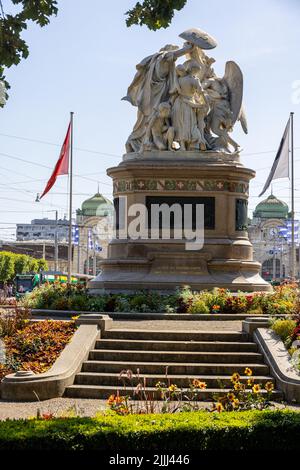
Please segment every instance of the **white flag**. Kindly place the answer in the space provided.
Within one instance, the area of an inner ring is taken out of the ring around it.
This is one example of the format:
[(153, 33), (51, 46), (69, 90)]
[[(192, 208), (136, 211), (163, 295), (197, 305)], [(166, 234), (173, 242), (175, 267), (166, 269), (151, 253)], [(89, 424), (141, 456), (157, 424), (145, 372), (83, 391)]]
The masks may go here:
[(259, 195), (259, 197), (263, 195), (270, 185), (273, 180), (282, 178), (289, 177), (289, 151), (290, 129), (290, 119), (289, 119), (286, 126), (283, 136), (281, 140), (280, 145), (278, 150), (268, 178), (262, 191)]

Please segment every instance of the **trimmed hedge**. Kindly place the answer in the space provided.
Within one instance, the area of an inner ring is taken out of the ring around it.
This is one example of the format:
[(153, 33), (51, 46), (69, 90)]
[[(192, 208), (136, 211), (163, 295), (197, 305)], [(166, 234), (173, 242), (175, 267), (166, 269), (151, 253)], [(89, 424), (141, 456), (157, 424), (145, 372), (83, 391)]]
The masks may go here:
[(130, 452), (134, 455), (139, 452), (151, 452), (161, 450), (165, 453), (170, 452), (183, 453), (218, 450), (298, 450), (300, 435), (300, 413), (288, 410), (280, 410), (272, 411), (259, 411), (211, 413), (206, 411), (172, 414), (140, 415), (131, 415), (124, 417), (113, 415), (100, 415), (95, 418), (60, 418), (48, 420), (35, 419), (21, 420), (8, 420), (0, 422), (0, 451), (11, 450), (75, 450), (111, 452)]

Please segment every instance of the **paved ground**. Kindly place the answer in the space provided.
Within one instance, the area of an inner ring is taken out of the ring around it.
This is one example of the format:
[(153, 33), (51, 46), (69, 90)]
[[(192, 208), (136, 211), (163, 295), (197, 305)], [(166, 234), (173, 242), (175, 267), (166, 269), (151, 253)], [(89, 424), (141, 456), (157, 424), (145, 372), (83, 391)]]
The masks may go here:
[[(41, 414), (46, 413), (52, 413), (55, 417), (64, 416), (93, 416), (98, 412), (107, 409), (106, 402), (103, 400), (89, 399), (56, 398), (56, 399), (47, 400), (40, 402), (27, 402), (23, 403), (15, 402), (8, 402), (0, 400), (0, 420), (11, 419), (20, 419), (36, 417), (39, 409)], [(211, 403), (207, 402), (201, 403), (201, 408), (206, 409), (211, 409)], [(288, 406), (288, 408), (300, 412), (300, 405), (296, 406)], [(279, 404), (275, 404), (276, 408), (285, 408), (285, 405)]]
[(113, 328), (119, 329), (123, 328), (126, 329), (138, 329), (161, 330), (166, 330), (175, 331), (179, 330), (208, 331), (222, 331), (227, 330), (234, 331), (242, 331), (242, 321), (232, 321), (228, 320), (224, 321), (215, 321), (211, 320), (207, 321), (195, 321), (185, 320), (180, 321), (168, 320), (114, 320), (113, 324)]
[(32, 417), (36, 417), (39, 409), (41, 413), (52, 413), (56, 416), (66, 415), (93, 416), (99, 411), (106, 409), (106, 401), (103, 400), (87, 399), (56, 398), (39, 402), (9, 402), (0, 400), (0, 420), (4, 420), (8, 418), (13, 419), (19, 419)]

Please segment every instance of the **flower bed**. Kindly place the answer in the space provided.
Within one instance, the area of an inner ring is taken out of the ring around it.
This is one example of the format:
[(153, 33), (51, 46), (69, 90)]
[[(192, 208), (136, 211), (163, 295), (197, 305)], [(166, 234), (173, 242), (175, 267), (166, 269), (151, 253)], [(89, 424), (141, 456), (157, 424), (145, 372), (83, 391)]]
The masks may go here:
[[(119, 379), (123, 382), (122, 395), (118, 389), (116, 394), (110, 395), (107, 401), (108, 407), (117, 414), (121, 415), (136, 414), (166, 413), (170, 412), (175, 413), (186, 411), (196, 411), (200, 409), (201, 391), (206, 390), (207, 386), (206, 382), (198, 379), (189, 379), (189, 389), (183, 389), (178, 387), (176, 383), (172, 383), (168, 376), (168, 368), (166, 368), (165, 381), (156, 383), (154, 391), (147, 391), (147, 378), (141, 376), (138, 370), (136, 375), (130, 370), (124, 370), (120, 372)], [(211, 406), (207, 411), (215, 412), (232, 411), (243, 411), (251, 409), (257, 409), (262, 410), (274, 406), (271, 401), (274, 388), (273, 382), (268, 381), (263, 385), (254, 379), (251, 368), (246, 367), (244, 371), (244, 376), (242, 377), (236, 372), (231, 375), (231, 388), (226, 389), (221, 381), (219, 383), (220, 392), (214, 392), (210, 398), (213, 402)], [(128, 385), (135, 390), (132, 398), (127, 393), (127, 389)]]
[(243, 450), (243, 452), (251, 450), (270, 450), (279, 449), (299, 451), (300, 413), (289, 410), (266, 411), (226, 412), (219, 414), (202, 411), (190, 413), (155, 415), (135, 415), (123, 416), (99, 415), (95, 418), (71, 418), (49, 419), (9, 420), (0, 422), (0, 451), (9, 450), (28, 450), (32, 451), (41, 450), (101, 451), (102, 455), (114, 455), (124, 453), (128, 455), (135, 455), (139, 452), (146, 454), (160, 451), (164, 454), (173, 453), (177, 456), (183, 453), (189, 455), (195, 452), (197, 456), (194, 462), (199, 466), (199, 451)]
[(36, 373), (41, 373), (47, 371), (53, 364), (73, 335), (76, 328), (74, 321), (66, 322), (48, 320), (30, 323), (28, 319), (24, 319), (23, 324), (10, 331), (2, 337), (5, 345), (6, 360), (4, 364), (0, 364), (0, 379), (6, 375), (21, 370), (30, 370)]
[(291, 362), (295, 369), (300, 372), (300, 316), (299, 314), (292, 317), (284, 319), (277, 319), (271, 322), (271, 329), (280, 337), (291, 356)]
[(46, 284), (36, 289), (22, 300), (22, 305), (30, 308), (79, 311), (120, 312), (143, 312), (182, 313), (212, 314), (217, 313), (252, 313), (273, 315), (277, 314), (290, 314), (295, 307), (298, 293), (297, 285), (288, 284), (274, 288), (274, 293), (261, 293), (249, 294), (241, 292), (234, 294), (224, 289), (215, 289), (211, 291), (192, 292), (188, 287), (177, 290), (174, 294), (166, 295), (148, 291), (140, 291), (133, 294), (120, 294), (91, 296), (85, 288), (81, 286), (60, 285), (55, 283), (50, 285)]

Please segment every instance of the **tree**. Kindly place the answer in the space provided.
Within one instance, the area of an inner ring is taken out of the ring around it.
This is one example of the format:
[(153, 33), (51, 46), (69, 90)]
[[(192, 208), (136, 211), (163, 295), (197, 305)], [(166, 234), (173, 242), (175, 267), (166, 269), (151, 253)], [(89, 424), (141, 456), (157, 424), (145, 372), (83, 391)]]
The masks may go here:
[(133, 25), (146, 25), (151, 30), (156, 30), (162, 28), (167, 28), (170, 24), (174, 15), (175, 10), (181, 10), (186, 4), (187, 0), (145, 0), (141, 3), (137, 2), (133, 8), (125, 13), (127, 15), (126, 22), (127, 26), (129, 27)]
[(14, 277), (14, 254), (12, 253), (7, 252), (4, 252), (0, 253), (0, 281), (6, 282)]
[(42, 270), (43, 271), (47, 271), (48, 269), (48, 264), (46, 260), (44, 259), (37, 259), (38, 271)]
[(18, 274), (30, 273), (39, 272), (41, 268), (43, 270), (48, 270), (48, 264), (46, 260), (42, 259), (37, 259), (33, 257), (27, 255), (19, 254), (11, 253), (13, 252), (2, 251), (0, 254), (0, 281), (6, 282), (8, 281), (12, 281), (14, 277)]
[[(7, 91), (10, 87), (8, 82), (5, 79), (4, 70), (14, 65), (18, 65), (21, 59), (26, 59), (29, 54), (28, 44), (22, 39), (21, 34), (27, 27), (28, 22), (32, 21), (42, 27), (48, 25), (50, 21), (50, 17), (57, 14), (58, 10), (57, 5), (57, 0), (11, 0), (12, 7), (20, 6), (20, 11), (15, 14), (10, 14), (4, 11), (2, 0), (0, 0), (0, 107), (4, 106), (8, 97)], [(162, 28), (167, 28), (170, 24), (174, 15), (175, 10), (180, 11), (185, 5), (188, 0), (143, 0), (142, 3), (137, 2), (134, 7), (125, 13), (127, 26), (138, 25), (145, 25), (151, 30), (156, 30)]]
[(15, 275), (18, 274), (22, 274), (27, 272), (30, 271), (30, 257), (26, 255), (20, 255), (15, 255), (14, 261), (14, 265)]
[(28, 22), (32, 21), (42, 27), (48, 24), (52, 15), (57, 15), (57, 0), (11, 0), (13, 6), (20, 6), (21, 8), (19, 12), (15, 14), (10, 14), (4, 11), (2, 1), (0, 0), (0, 106), (4, 106), (6, 100), (8, 96), (4, 88), (7, 90), (10, 88), (9, 84), (5, 79), (4, 72), (5, 68), (9, 68), (13, 65), (18, 65), (22, 58), (27, 58), (29, 54), (28, 46), (21, 36), (22, 31), (27, 29)]

